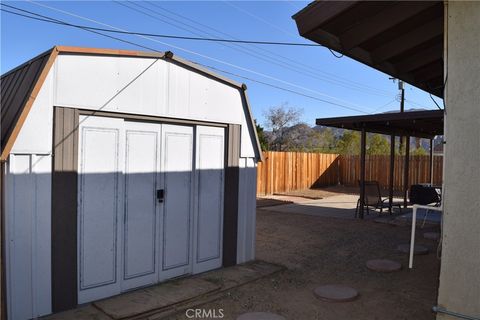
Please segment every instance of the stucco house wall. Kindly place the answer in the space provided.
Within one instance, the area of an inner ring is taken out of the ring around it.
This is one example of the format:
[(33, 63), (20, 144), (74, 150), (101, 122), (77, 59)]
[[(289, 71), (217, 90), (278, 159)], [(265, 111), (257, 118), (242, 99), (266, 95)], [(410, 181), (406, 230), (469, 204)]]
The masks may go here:
[[(443, 243), (438, 302), (439, 307), (468, 316), (480, 318), (480, 195), (479, 191), (480, 181), (480, 20), (480, 2), (449, 1), (445, 8), (446, 20), (445, 58), (446, 90), (445, 95), (446, 109), (445, 132), (446, 140), (444, 166), (444, 197)], [(453, 317), (438, 313), (437, 319), (454, 319)]]

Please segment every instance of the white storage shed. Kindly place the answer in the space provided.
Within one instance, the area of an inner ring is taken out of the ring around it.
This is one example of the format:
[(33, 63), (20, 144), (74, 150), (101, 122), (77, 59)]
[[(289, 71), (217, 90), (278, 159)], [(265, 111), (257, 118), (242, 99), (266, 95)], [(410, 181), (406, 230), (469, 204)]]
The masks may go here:
[(72, 308), (80, 304), (115, 295), (128, 290), (150, 285), (175, 277), (198, 273), (254, 259), (256, 164), (262, 157), (246, 93), (246, 86), (212, 73), (198, 65), (174, 56), (171, 52), (159, 53), (57, 46), (1, 76), (2, 272), (2, 309), (7, 309), (8, 319), (28, 319)]

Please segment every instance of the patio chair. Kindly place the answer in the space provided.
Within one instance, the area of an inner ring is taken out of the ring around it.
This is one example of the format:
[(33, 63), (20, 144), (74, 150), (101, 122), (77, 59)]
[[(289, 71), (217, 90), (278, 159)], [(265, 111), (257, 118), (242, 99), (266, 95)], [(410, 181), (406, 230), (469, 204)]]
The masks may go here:
[(433, 204), (438, 207), (441, 203), (441, 198), (440, 196), (434, 187), (421, 185), (416, 183), (415, 185), (411, 185), (409, 195), (409, 200), (410, 204), (427, 205)]
[[(380, 214), (382, 214), (384, 208), (389, 208), (391, 213), (390, 203), (389, 202), (389, 198), (384, 198), (382, 199), (379, 185), (378, 181), (365, 181), (365, 190), (364, 205), (367, 209), (367, 214), (370, 214), (369, 207), (375, 209), (380, 209)], [(400, 212), (402, 212), (401, 205), (404, 203), (396, 201), (392, 201), (392, 207), (395, 206), (399, 208)], [(359, 198), (357, 202), (355, 213), (355, 218), (357, 217), (361, 203)], [(360, 186), (360, 180), (359, 183)]]

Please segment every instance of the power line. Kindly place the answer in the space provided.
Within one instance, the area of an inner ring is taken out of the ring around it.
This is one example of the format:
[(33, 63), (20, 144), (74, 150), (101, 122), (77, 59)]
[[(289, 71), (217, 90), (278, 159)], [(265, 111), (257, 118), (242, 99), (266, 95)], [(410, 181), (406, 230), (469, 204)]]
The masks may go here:
[[(269, 86), (274, 88), (306, 97), (343, 108), (362, 113), (365, 113), (365, 111), (330, 101), (323, 99), (310, 95), (305, 94), (297, 91), (275, 85), (259, 80), (229, 72), (218, 68), (198, 63), (197, 64), (199, 65), (228, 74), (230, 74), (254, 82)], [(116, 37), (101, 33), (101, 32), (89, 30), (86, 28), (77, 27), (80, 29), (88, 32), (92, 32), (96, 34), (100, 35), (136, 46), (144, 48), (152, 51), (161, 53), (162, 52), (153, 48), (144, 46), (135, 42), (129, 41)], [(60, 25), (68, 23), (61, 20), (33, 13), (34, 14), (42, 17), (42, 20), (49, 21), (48, 18)], [(12, 12), (8, 10), (4, 9), (0, 9), (2, 11), (22, 16), (29, 17), (22, 14)], [(39, 18), (34, 20), (40, 20)]]
[[(187, 52), (222, 63), (241, 69), (245, 71), (254, 73), (290, 85), (298, 87), (297, 85), (266, 75), (244, 68), (236, 66), (232, 64), (221, 61), (221, 60), (210, 57), (179, 47), (174, 46), (167, 43), (160, 42), (147, 37), (156, 35), (155, 34), (149, 33), (139, 33), (115, 28), (116, 30), (79, 25), (61, 21), (37, 14), (27, 10), (22, 9), (2, 3), (1, 5), (44, 18), (40, 18), (29, 16), (3, 9), (1, 10), (12, 14), (30, 19), (72, 27), (82, 29), (99, 35), (98, 31), (111, 32), (139, 36), (146, 39), (164, 44), (178, 49)], [(106, 25), (97, 21), (69, 13), (59, 9), (53, 8), (43, 4), (40, 4), (30, 1), (34, 4), (75, 16), (79, 18), (85, 19), (99, 24)], [(104, 34), (101, 35), (129, 44), (141, 47), (148, 50), (157, 51), (150, 47), (142, 45), (136, 44), (130, 41), (114, 37)], [(340, 101), (344, 101), (335, 97), (320, 93), (320, 94)], [(247, 41), (234, 39), (235, 42), (243, 42), (247, 44), (252, 44)], [(319, 92), (306, 88), (301, 88), (317, 93)], [(209, 38), (199, 38), (197, 39), (207, 39)], [(191, 37), (182, 37), (185, 38), (193, 38)], [(170, 37), (176, 37), (175, 35)], [(321, 79), (327, 81), (329, 80)], [(372, 87), (371, 87), (373, 89), (377, 89)], [(346, 101), (344, 102), (351, 103)]]
[[(95, 31), (88, 28), (84, 28), (84, 27), (71, 24), (52, 18), (48, 18), (43, 19), (25, 15), (20, 13), (13, 12), (6, 9), (0, 9), (0, 11), (6, 12), (12, 14), (23, 17), (40, 21), (57, 24), (57, 25), (61, 25), (70, 26), (76, 28), (106, 37), (136, 46), (141, 47), (148, 50), (159, 52), (161, 52), (150, 47), (142, 45), (123, 39), (112, 36)], [(4, 6), (9, 6), (2, 3), (0, 3), (0, 4)], [(39, 14), (31, 13), (40, 16)], [(17, 9), (18, 10), (24, 11), (25, 10)]]
[[(162, 44), (170, 47), (176, 49), (219, 63), (244, 71), (272, 80), (297, 88), (303, 90), (307, 91), (336, 100), (344, 102), (351, 104), (351, 103), (330, 95), (286, 81), (276, 77), (244, 67), (228, 62), (203, 54), (178, 46), (167, 43), (154, 38), (151, 38), (147, 36), (137, 35), (138, 37)], [(43, 3), (28, 1), (34, 4), (55, 11), (81, 19), (96, 23), (117, 30), (124, 31), (128, 31), (93, 19), (84, 17), (70, 12), (49, 6)], [(46, 18), (44, 16), (34, 13), (32, 14)], [(28, 10), (18, 9), (25, 12), (29, 12)], [(62, 21), (66, 25), (70, 24)]]
[[(389, 92), (347, 79), (342, 78), (338, 76), (302, 63), (297, 59), (292, 59), (282, 55), (277, 52), (273, 52), (267, 49), (263, 46), (250, 45), (255, 49), (263, 52), (268, 56), (267, 60), (263, 55), (252, 50), (246, 50), (243, 46), (236, 44), (232, 44), (238, 48), (231, 47), (232, 49), (241, 51), (248, 55), (253, 56), (259, 59), (276, 65), (306, 76), (331, 83), (348, 89), (361, 91), (363, 93), (371, 94), (381, 96), (390, 96)], [(236, 39), (234, 36), (194, 20), (172, 11), (154, 2), (145, 1), (150, 5), (177, 17), (184, 21), (180, 21), (168, 15), (162, 14), (157, 11), (142, 6), (137, 2), (128, 2), (140, 7), (150, 12), (162, 16), (181, 25), (174, 25), (178, 28), (185, 30), (185, 25), (195, 30), (199, 30), (199, 26), (194, 26), (184, 22), (185, 20), (192, 23), (203, 27), (203, 32), (208, 35), (214, 35), (204, 29), (206, 28), (216, 33)], [(143, 13), (155, 19), (157, 18), (150, 15), (151, 14)], [(198, 34), (197, 32), (189, 30), (193, 34)], [(162, 19), (158, 19), (163, 22), (167, 22)], [(321, 76), (316, 73), (325, 74)], [(118, 4), (123, 4), (117, 1)], [(279, 61), (277, 63), (272, 61)]]
[[(201, 41), (218, 42), (233, 43), (246, 44), (269, 45), (294, 46), (319, 47), (324, 47), (318, 44), (312, 43), (303, 43), (285, 42), (267, 41), (245, 40), (226, 39), (216, 38), (196, 37), (173, 35), (152, 33), (148, 33), (129, 31), (111, 30), (113, 29), (100, 28), (82, 25), (74, 25), (77, 27), (98, 31), (113, 33), (132, 35), (139, 35), (153, 37), (173, 39), (188, 40)], [(15, 7), (2, 3), (2, 5), (12, 8), (16, 8)], [(74, 26), (73, 24), (69, 24), (67, 25)], [(119, 4), (124, 5), (120, 2)]]
[[(317, 75), (309, 69), (305, 69), (306, 73), (297, 66), (299, 63), (294, 64), (277, 59), (280, 57), (286, 60), (290, 60), (278, 54), (274, 54), (270, 51), (260, 47), (258, 49), (268, 53), (269, 57), (266, 57), (261, 53), (247, 49), (237, 44), (233, 44), (219, 43), (222, 45), (241, 52), (247, 55), (277, 66), (300, 74), (306, 76), (323, 81), (329, 82), (335, 85), (341, 86), (348, 89), (358, 90), (364, 93), (366, 89), (360, 87), (355, 84), (352, 85), (343, 83), (339, 80), (326, 79)], [(154, 19), (174, 26), (182, 30), (185, 30), (197, 35), (201, 35), (198, 32), (186, 29), (188, 27), (194, 30), (198, 30), (198, 27), (193, 26), (190, 24), (183, 22), (154, 10), (147, 8), (136, 2), (127, 1), (127, 3), (123, 2), (115, 1), (117, 4), (134, 11), (148, 16)], [(198, 24), (206, 28), (213, 30), (218, 33), (225, 34), (195, 21), (177, 14), (158, 5), (153, 3), (148, 3), (151, 5), (171, 13), (193, 23)], [(168, 22), (163, 19), (158, 17), (158, 15), (165, 18), (173, 21), (175, 23)], [(143, 9), (143, 10), (131, 7), (129, 5), (134, 5)], [(202, 31), (208, 35), (212, 35), (213, 34), (207, 31)], [(351, 102), (336, 98), (337, 100), (349, 103)], [(385, 94), (373, 93), (376, 95), (383, 95)], [(148, 12), (142, 11), (147, 10)]]
[(281, 90), (285, 91), (299, 95), (319, 101), (334, 105), (354, 111), (362, 113), (365, 113), (365, 111), (343, 105), (329, 101), (320, 98), (305, 94), (292, 90), (278, 86), (248, 77), (224, 70), (211, 66), (205, 65), (201, 65), (203, 66), (220, 72), (241, 78), (247, 80), (261, 84)]
[(396, 101), (396, 99), (394, 99), (390, 101), (374, 110), (372, 113), (373, 114), (377, 112), (386, 107), (392, 103)]
[[(296, 36), (296, 34), (294, 34), (282, 28), (281, 28), (274, 24), (254, 14), (249, 11), (239, 7), (227, 1), (222, 1), (226, 4), (238, 10), (239, 11), (244, 13), (252, 17), (257, 20), (262, 22), (288, 35)], [(341, 54), (339, 55), (335, 53), (332, 49), (328, 48), (327, 48), (330, 52), (335, 58), (341, 58), (345, 55)]]
[[(28, 18), (45, 22), (56, 23), (54, 24), (69, 26), (77, 28), (96, 34), (129, 44), (149, 50), (158, 52), (162, 52), (153, 48), (130, 41), (104, 34), (94, 30), (89, 30), (89, 28), (84, 26), (72, 24), (64, 21), (45, 16), (26, 10), (21, 9), (13, 6), (6, 5), (2, 3), (1, 5), (13, 8), (20, 11), (26, 12), (30, 14), (38, 16), (43, 18), (33, 17), (3, 9), (1, 10), (9, 13)], [(239, 75), (216, 68), (210, 67), (211, 68), (222, 72), (227, 73), (246, 79), (285, 91), (293, 93), (327, 103), (358, 112), (365, 113), (365, 111), (338, 103), (337, 103), (322, 99), (296, 91), (267, 83), (262, 81)], [(42, 4), (38, 4), (41, 6), (45, 6), (53, 10), (57, 10), (80, 18), (85, 19), (104, 25), (106, 24), (97, 21), (72, 14), (59, 9), (52, 8)], [(226, 63), (220, 60), (205, 56), (192, 51), (177, 47), (178, 49), (209, 58), (215, 61)], [(253, 71), (227, 63), (226, 64), (251, 72)], [(278, 81), (282, 81), (283, 80), (272, 77), (271, 78)], [(270, 77), (270, 76), (259, 73), (261, 76)], [(297, 86), (297, 85), (285, 82), (287, 84)], [(310, 91), (314, 91), (306, 88), (302, 88)], [(327, 96), (339, 100), (337, 98), (326, 95)], [(153, 40), (146, 37), (146, 39)]]

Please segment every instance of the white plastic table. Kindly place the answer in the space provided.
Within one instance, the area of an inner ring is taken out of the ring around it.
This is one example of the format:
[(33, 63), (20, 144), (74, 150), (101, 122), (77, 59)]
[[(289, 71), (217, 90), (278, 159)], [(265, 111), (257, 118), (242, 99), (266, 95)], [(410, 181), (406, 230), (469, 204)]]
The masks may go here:
[(420, 205), (414, 204), (413, 207), (412, 219), (411, 236), (410, 246), (409, 259), (409, 269), (412, 269), (413, 267), (414, 244), (415, 239), (416, 221), (417, 213), (417, 209), (424, 209), (438, 211), (442, 212), (443, 211), (442, 206), (438, 207), (425, 205)]

